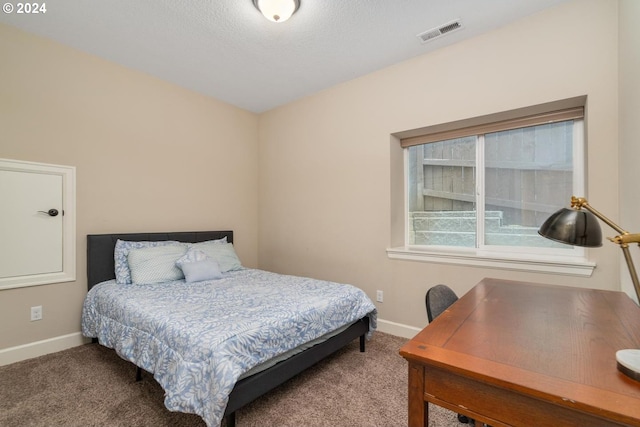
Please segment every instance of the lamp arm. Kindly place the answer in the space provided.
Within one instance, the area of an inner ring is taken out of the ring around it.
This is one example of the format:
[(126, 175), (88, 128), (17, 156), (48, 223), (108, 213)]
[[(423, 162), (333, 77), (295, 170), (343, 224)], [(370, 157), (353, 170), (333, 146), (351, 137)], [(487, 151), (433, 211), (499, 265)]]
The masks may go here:
[(620, 246), (623, 252), (629, 271), (636, 294), (639, 302), (640, 300), (640, 282), (636, 271), (632, 259), (631, 255), (629, 251), (628, 245), (625, 244)]
[(578, 209), (583, 208), (594, 214), (598, 218), (604, 222), (620, 234), (619, 235), (608, 239), (613, 242), (619, 245), (627, 245), (631, 243), (636, 243), (640, 244), (640, 233), (636, 233), (632, 234), (623, 229), (590, 205), (586, 199), (573, 197), (572, 198), (571, 206)]
[[(580, 198), (573, 196), (571, 199), (571, 207), (578, 209), (584, 208), (593, 214), (608, 225), (615, 230), (621, 235), (630, 234), (604, 215), (591, 206), (585, 198)], [(640, 242), (640, 239), (637, 241)]]
[(626, 232), (622, 234), (615, 237), (610, 238), (608, 239), (615, 243), (621, 245), (625, 244), (627, 245), (631, 243), (636, 243), (640, 244), (640, 233), (630, 234), (632, 233), (626, 233)]
[(619, 245), (623, 252), (626, 262), (639, 303), (640, 301), (640, 283), (629, 249), (629, 243), (636, 243), (640, 244), (640, 233), (636, 233), (632, 234), (623, 229), (601, 213), (589, 205), (588, 201), (584, 198), (580, 198), (573, 196), (571, 199), (571, 207), (578, 209), (583, 208), (587, 210), (619, 233), (619, 235), (608, 239), (614, 243)]

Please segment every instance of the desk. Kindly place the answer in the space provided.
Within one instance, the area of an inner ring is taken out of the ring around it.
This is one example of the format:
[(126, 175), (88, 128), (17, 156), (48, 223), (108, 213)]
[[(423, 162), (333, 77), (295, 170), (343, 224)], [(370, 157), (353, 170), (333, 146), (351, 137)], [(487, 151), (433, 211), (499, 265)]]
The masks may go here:
[(619, 292), (536, 284), (494, 279), (484, 279), (400, 349), (400, 353), (409, 363), (409, 427), (428, 426), (428, 402), (447, 408), (493, 426), (640, 426), (640, 383), (629, 378), (617, 370), (615, 352), (624, 348), (640, 348), (640, 309), (626, 294)]

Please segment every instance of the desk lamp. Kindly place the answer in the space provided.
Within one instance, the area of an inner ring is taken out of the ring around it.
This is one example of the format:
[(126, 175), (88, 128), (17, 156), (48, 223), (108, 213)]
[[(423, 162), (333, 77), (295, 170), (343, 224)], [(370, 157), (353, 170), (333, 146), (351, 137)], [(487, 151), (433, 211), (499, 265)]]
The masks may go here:
[[(538, 233), (542, 236), (555, 241), (577, 246), (592, 247), (602, 247), (602, 234), (597, 218), (604, 222), (620, 234), (608, 239), (619, 246), (622, 250), (628, 267), (638, 300), (640, 301), (640, 283), (629, 250), (629, 243), (635, 243), (640, 244), (640, 233), (630, 234), (588, 204), (586, 199), (573, 196), (571, 200), (571, 209), (563, 208), (550, 216), (539, 229)], [(616, 352), (617, 367), (624, 374), (640, 382), (640, 350), (634, 349), (624, 349)]]

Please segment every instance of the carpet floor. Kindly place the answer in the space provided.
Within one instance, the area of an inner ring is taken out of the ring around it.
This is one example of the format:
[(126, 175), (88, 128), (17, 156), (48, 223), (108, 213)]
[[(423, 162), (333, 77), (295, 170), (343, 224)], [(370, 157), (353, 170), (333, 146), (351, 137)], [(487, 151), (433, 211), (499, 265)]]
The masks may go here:
[[(196, 415), (170, 412), (163, 406), (164, 392), (150, 374), (144, 372), (142, 381), (135, 382), (135, 367), (117, 356), (114, 351), (96, 344), (89, 344), (0, 367), (0, 426), (9, 427), (101, 426), (154, 427), (162, 426), (183, 427), (205, 427), (204, 421)], [(237, 427), (325, 427), (376, 427), (407, 426), (407, 363), (397, 352), (407, 339), (377, 332), (367, 344), (366, 353), (359, 353), (357, 340), (328, 358), (238, 411), (236, 417)], [(454, 412), (431, 405), (429, 427), (461, 427)]]

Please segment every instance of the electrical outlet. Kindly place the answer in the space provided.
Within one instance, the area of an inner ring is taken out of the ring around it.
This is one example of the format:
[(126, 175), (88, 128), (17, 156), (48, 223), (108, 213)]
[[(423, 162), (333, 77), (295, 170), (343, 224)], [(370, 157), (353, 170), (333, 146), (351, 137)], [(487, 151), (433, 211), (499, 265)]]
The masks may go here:
[(383, 302), (383, 291), (381, 290), (377, 290), (376, 294), (376, 298), (377, 302)]
[(35, 307), (31, 307), (31, 321), (33, 321), (42, 320), (43, 316), (43, 311), (42, 306), (33, 306)]

